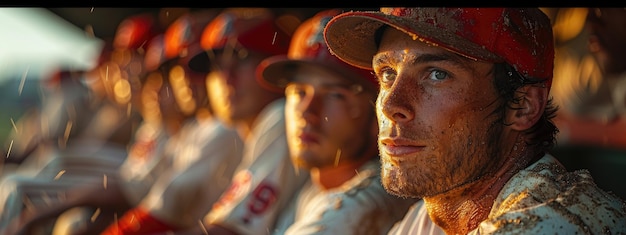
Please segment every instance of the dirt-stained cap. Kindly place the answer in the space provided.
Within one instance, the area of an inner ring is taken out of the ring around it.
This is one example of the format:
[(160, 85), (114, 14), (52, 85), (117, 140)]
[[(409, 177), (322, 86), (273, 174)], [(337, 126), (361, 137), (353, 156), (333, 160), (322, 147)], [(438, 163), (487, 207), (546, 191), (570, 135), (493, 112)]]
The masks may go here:
[(370, 70), (359, 68), (348, 64), (331, 54), (323, 38), (323, 31), (325, 26), (332, 17), (342, 13), (337, 9), (330, 9), (318, 13), (314, 16), (302, 23), (295, 32), (287, 55), (281, 55), (270, 57), (261, 62), (257, 69), (258, 77), (260, 83), (271, 89), (278, 90), (282, 90), (290, 81), (299, 66), (318, 66), (335, 71), (347, 78), (356, 80), (358, 83), (370, 84), (373, 89), (378, 88), (378, 83), (375, 77)]
[(472, 59), (497, 63), (506, 62), (511, 65), (523, 76), (541, 79), (546, 79), (549, 87), (553, 76), (554, 54), (554, 46), (551, 22), (547, 16), (539, 8), (381, 8), (380, 11), (346, 12), (335, 17), (328, 23), (325, 29), (324, 36), (328, 46), (332, 53), (348, 63), (361, 68), (372, 69), (372, 59), (377, 50), (376, 33), (385, 24), (406, 33), (416, 39), (433, 45), (442, 47), (461, 55)]

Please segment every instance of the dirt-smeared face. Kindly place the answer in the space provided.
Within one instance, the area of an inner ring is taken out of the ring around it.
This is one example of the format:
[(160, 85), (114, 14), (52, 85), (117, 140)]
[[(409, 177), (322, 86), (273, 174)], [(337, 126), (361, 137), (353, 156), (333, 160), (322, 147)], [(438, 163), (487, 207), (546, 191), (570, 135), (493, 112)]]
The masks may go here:
[(500, 124), (495, 124), (498, 114), (492, 114), (499, 104), (496, 90), (493, 84), (493, 64), (471, 60), (439, 47), (414, 40), (408, 35), (394, 29), (388, 29), (384, 34), (377, 53), (373, 59), (373, 67), (381, 85), (376, 105), (379, 128), (379, 147), (381, 156), (383, 184), (389, 192), (397, 195), (413, 197), (433, 196), (473, 181), (490, 172), (499, 164), (497, 140), (501, 131)]

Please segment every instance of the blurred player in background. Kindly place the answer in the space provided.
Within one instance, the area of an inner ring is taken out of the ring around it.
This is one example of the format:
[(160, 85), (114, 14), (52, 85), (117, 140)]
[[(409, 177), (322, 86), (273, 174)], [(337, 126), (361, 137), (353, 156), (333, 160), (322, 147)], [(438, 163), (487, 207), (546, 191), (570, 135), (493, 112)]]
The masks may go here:
[(626, 90), (626, 31), (626, 10), (622, 8), (547, 8), (543, 9), (552, 19), (555, 41), (555, 59), (553, 95), (555, 102), (561, 107), (554, 123), (559, 127), (558, 144), (554, 150), (555, 154), (570, 169), (588, 169), (593, 173), (596, 183), (605, 190), (612, 191), (622, 198), (626, 198), (626, 189), (618, 176), (626, 170)]
[(201, 45), (205, 51), (196, 55), (190, 62), (190, 68), (209, 73), (208, 81), (211, 88), (209, 95), (216, 116), (228, 125), (237, 129), (239, 134), (244, 141), (244, 156), (228, 189), (214, 205), (203, 221), (205, 225), (199, 225), (194, 228), (176, 232), (180, 234), (266, 234), (273, 226), (277, 216), (308, 177), (307, 171), (296, 169), (289, 158), (285, 133), (284, 110), (284, 93), (278, 90), (270, 90), (260, 84), (256, 78), (256, 68), (261, 61), (270, 56), (287, 54), (292, 33), (300, 22), (299, 18), (286, 15), (274, 15), (269, 9), (259, 8), (246, 9), (226, 9), (206, 27), (201, 40)]
[(289, 209), (282, 212), (276, 226), (271, 232), (275, 234), (385, 234), (397, 221), (401, 220), (407, 210), (416, 200), (403, 198), (388, 194), (382, 186), (380, 176), (380, 162), (377, 145), (378, 128), (374, 106), (378, 90), (378, 83), (375, 76), (369, 70), (361, 69), (349, 65), (330, 54), (322, 35), (325, 24), (334, 16), (342, 12), (332, 9), (320, 12), (300, 25), (294, 34), (288, 55), (271, 57), (263, 61), (259, 67), (261, 82), (277, 89), (284, 89), (286, 96), (286, 114), (287, 137), (291, 158), (295, 165), (310, 171), (311, 177), (307, 183), (291, 201)]
[(29, 210), (58, 202), (69, 188), (87, 184), (94, 181), (101, 181), (114, 174), (127, 156), (127, 147), (134, 134), (141, 117), (133, 106), (137, 104), (133, 97), (137, 97), (141, 85), (135, 82), (144, 72), (142, 64), (144, 48), (150, 38), (159, 30), (150, 16), (144, 14), (130, 17), (121, 22), (111, 48), (104, 47), (102, 61), (95, 69), (81, 74), (77, 80), (86, 85), (86, 89), (65, 90), (61, 101), (51, 100), (49, 105), (45, 104), (43, 108), (52, 112), (42, 112), (39, 132), (33, 133), (33, 138), (26, 138), (37, 148), (48, 148), (53, 151), (42, 153), (34, 159), (20, 164), (20, 171), (4, 178), (1, 184), (0, 203), (0, 228), (4, 227), (27, 207)]
[[(126, 213), (117, 221), (106, 229), (102, 234), (146, 234), (185, 229), (196, 225), (210, 209), (230, 183), (234, 170), (241, 160), (243, 144), (235, 130), (224, 126), (212, 113), (211, 108), (207, 103), (203, 102), (197, 105), (202, 105), (195, 117), (188, 121), (180, 132), (175, 137), (173, 154), (166, 156), (162, 161), (166, 167), (156, 175), (157, 179), (147, 195), (141, 200), (139, 204)], [(176, 57), (175, 65), (170, 73), (170, 80), (178, 79), (175, 74), (182, 73), (189, 77), (192, 87), (203, 89), (205, 93), (213, 90), (206, 81), (205, 74), (192, 71), (187, 67), (188, 61), (192, 56), (201, 52), (199, 41), (204, 26), (218, 13), (214, 10), (194, 12), (184, 15), (175, 21), (168, 29), (165, 34), (165, 53), (167, 58)], [(176, 101), (189, 100), (182, 97)]]

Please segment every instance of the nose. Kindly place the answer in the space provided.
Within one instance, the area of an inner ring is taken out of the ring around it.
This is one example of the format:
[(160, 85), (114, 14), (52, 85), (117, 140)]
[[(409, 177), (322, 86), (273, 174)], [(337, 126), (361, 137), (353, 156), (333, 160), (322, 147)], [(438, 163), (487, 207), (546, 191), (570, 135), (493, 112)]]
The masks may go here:
[(400, 85), (396, 83), (389, 89), (381, 89), (381, 93), (380, 91), (377, 103), (378, 102), (379, 109), (382, 112), (383, 116), (397, 123), (408, 122), (414, 119), (415, 115), (415, 111), (411, 103), (412, 100), (416, 99), (417, 95), (411, 92), (406, 89), (407, 85)]
[(315, 89), (308, 87), (306, 93), (300, 102), (299, 108), (302, 114), (302, 116), (307, 122), (316, 124), (320, 119), (320, 114), (321, 106), (320, 97), (315, 93)]

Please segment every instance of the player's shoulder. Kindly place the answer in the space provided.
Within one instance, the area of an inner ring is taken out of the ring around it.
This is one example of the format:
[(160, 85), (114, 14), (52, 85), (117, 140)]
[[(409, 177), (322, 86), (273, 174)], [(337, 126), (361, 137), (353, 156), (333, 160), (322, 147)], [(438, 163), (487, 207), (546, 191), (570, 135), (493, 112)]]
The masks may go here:
[(390, 194), (382, 187), (380, 172), (380, 163), (377, 159), (373, 159), (360, 168), (357, 175), (343, 185), (342, 186), (344, 190), (343, 196), (346, 201), (357, 204), (362, 208), (370, 208), (374, 209), (379, 208), (385, 208), (398, 206), (405, 209), (407, 208), (415, 202), (415, 200), (398, 197)]
[(622, 199), (599, 188), (587, 170), (580, 170), (569, 172), (550, 155), (546, 155), (540, 160), (514, 176), (505, 186), (496, 200), (489, 218), (480, 225), (480, 233), (502, 232), (509, 233), (542, 234), (549, 232), (570, 234), (577, 233), (603, 233), (604, 228), (617, 229), (622, 229), (622, 231), (610, 231), (614, 233), (626, 232), (626, 210)]

